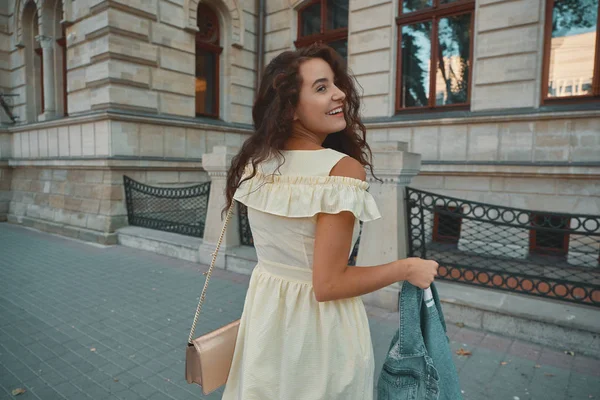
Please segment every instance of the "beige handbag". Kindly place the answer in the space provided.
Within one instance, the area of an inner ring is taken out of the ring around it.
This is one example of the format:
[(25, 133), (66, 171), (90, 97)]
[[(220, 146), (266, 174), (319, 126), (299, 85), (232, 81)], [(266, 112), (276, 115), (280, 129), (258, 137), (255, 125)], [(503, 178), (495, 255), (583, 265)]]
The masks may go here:
[(203, 393), (207, 395), (226, 383), (232, 362), (240, 321), (235, 321), (203, 336), (193, 339), (197, 322), (205, 297), (206, 291), (226, 229), (228, 223), (231, 217), (235, 201), (233, 201), (228, 211), (220, 237), (212, 257), (211, 265), (205, 274), (206, 278), (196, 311), (188, 340), (186, 355), (186, 379), (188, 383), (195, 383), (201, 386)]

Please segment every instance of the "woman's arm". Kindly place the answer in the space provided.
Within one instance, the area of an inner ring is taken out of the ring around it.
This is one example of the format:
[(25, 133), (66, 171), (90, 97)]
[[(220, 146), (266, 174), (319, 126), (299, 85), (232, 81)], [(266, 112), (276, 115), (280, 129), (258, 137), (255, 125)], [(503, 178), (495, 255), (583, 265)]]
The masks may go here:
[[(434, 261), (417, 258), (410, 258), (368, 268), (348, 266), (347, 262), (350, 249), (355, 216), (350, 212), (342, 212), (338, 214), (319, 214), (317, 220), (313, 266), (313, 288), (317, 301), (327, 301), (355, 297), (378, 290), (398, 281), (406, 280), (413, 284), (422, 288), (429, 287), (437, 273), (438, 264)], [(331, 175), (344, 176), (365, 180), (366, 175), (363, 167), (357, 160), (347, 157), (339, 162), (331, 171)]]

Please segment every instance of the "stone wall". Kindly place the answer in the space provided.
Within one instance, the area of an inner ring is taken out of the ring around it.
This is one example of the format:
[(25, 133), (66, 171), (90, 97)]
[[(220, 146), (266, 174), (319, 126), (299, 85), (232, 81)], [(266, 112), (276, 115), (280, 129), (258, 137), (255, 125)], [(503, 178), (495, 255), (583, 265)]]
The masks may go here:
[(39, 124), (12, 128), (0, 136), (0, 160), (5, 153), (8, 161), (0, 165), (0, 218), (3, 207), (8, 209), (8, 220), (44, 230), (105, 244), (116, 243), (115, 230), (127, 224), (123, 187), (123, 174), (140, 182), (160, 186), (187, 186), (207, 181), (208, 177), (201, 164), (203, 154), (212, 151), (213, 147), (227, 145), (239, 148), (249, 131), (214, 125), (199, 124), (182, 121), (175, 123), (159, 119), (101, 115), (90, 117), (78, 117)]
[(545, 0), (477, 0), (475, 12), (475, 31), (471, 107), (472, 111), (508, 108), (539, 107), (540, 103), (542, 68)]
[[(79, 0), (66, 3), (67, 62), (68, 114), (73, 115), (84, 114), (94, 110), (119, 109), (155, 114), (194, 117), (195, 113), (195, 28), (197, 1), (91, 0)], [(207, 3), (215, 9), (220, 18), (222, 53), (220, 57), (220, 116), (224, 121), (250, 124), (256, 61), (256, 13), (254, 1), (212, 0)], [(22, 122), (26, 120), (26, 81), (25, 54), (28, 48), (16, 48), (18, 31), (13, 30), (13, 41), (0, 40), (0, 71), (3, 66), (3, 51), (10, 51), (12, 75), (7, 83), (19, 97), (15, 100), (15, 112)], [(18, 23), (19, 11), (14, 11), (9, 21), (14, 29)], [(0, 36), (2, 33), (2, 13), (0, 9)], [(23, 0), (19, 0), (12, 8), (18, 7)]]
[(175, 185), (189, 185), (207, 181), (208, 177), (203, 171), (135, 170), (122, 169), (117, 167), (101, 169), (81, 169), (24, 167), (13, 169), (12, 189), (13, 193), (8, 220), (15, 223), (20, 223), (34, 228), (101, 244), (116, 244), (115, 230), (127, 224), (127, 213), (124, 199), (123, 174), (143, 183), (160, 186)]

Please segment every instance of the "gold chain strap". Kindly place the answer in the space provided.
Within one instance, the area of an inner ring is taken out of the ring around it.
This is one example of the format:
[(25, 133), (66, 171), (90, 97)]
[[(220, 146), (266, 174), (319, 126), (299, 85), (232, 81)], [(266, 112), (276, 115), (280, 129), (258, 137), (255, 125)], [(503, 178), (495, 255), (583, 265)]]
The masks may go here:
[(227, 226), (232, 214), (235, 202), (236, 201), (232, 200), (232, 204), (228, 210), (224, 224), (215, 250), (212, 254), (212, 259), (211, 264), (207, 272), (205, 272), (206, 278), (204, 286), (198, 304), (193, 322), (188, 340), (188, 343), (191, 345), (194, 334), (196, 326), (204, 301), (208, 284), (213, 270), (216, 262), (216, 260)]

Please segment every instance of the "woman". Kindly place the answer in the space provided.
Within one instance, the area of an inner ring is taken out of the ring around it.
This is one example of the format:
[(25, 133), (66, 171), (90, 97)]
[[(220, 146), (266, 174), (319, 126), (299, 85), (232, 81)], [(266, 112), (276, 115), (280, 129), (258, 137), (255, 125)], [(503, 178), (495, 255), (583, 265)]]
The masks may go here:
[(233, 361), (223, 399), (228, 400), (365, 400), (373, 397), (374, 359), (367, 316), (360, 295), (375, 291), (398, 281), (407, 280), (423, 289), (429, 286), (437, 272), (437, 262), (412, 258), (366, 268), (347, 266), (348, 258), (359, 231), (359, 220), (370, 221), (380, 217), (376, 204), (367, 190), (365, 166), (372, 167), (367, 158), (371, 151), (365, 140), (365, 128), (359, 117), (360, 101), (351, 76), (347, 74), (344, 60), (329, 47), (321, 45), (280, 54), (266, 67), (253, 110), (255, 132), (245, 143), (233, 161), (227, 180), (227, 200), (229, 206), (234, 199), (248, 206), (248, 215), (259, 262), (252, 274), (243, 312)]

